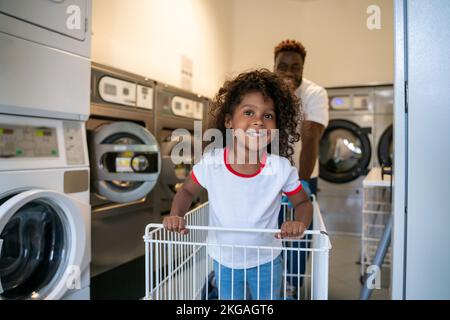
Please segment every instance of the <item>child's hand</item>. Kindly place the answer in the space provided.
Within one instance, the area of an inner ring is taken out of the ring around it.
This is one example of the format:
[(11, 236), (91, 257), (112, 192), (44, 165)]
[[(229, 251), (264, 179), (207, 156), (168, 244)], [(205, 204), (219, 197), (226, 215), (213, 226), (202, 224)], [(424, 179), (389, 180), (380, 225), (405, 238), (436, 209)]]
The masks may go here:
[(275, 235), (277, 239), (289, 237), (299, 237), (303, 238), (304, 236), (304, 231), (307, 229), (304, 223), (299, 221), (285, 221), (281, 227), (281, 232)]
[(187, 234), (189, 230), (185, 228), (186, 224), (185, 220), (183, 217), (175, 216), (168, 216), (163, 219), (163, 224), (166, 230), (177, 232), (178, 232), (183, 235)]

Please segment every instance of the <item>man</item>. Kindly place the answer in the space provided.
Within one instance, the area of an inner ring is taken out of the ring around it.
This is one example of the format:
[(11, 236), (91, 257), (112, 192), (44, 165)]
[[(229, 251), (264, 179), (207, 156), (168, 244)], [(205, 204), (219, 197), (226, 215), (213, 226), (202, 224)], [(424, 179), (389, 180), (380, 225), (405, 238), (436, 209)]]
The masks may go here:
[(295, 152), (293, 157), (303, 186), (308, 193), (316, 195), (317, 191), (319, 142), (326, 126), (328, 125), (328, 97), (325, 89), (302, 77), (306, 55), (306, 51), (304, 47), (300, 42), (293, 40), (285, 40), (276, 46), (274, 51), (275, 57), (274, 72), (283, 78), (288, 85), (302, 101), (304, 116), (305, 120), (303, 124), (301, 141), (295, 145)]
[[(274, 72), (277, 73), (300, 99), (303, 107), (304, 119), (301, 135), (301, 141), (295, 144), (293, 157), (296, 167), (299, 171), (299, 176), (305, 190), (309, 195), (317, 193), (318, 165), (319, 143), (325, 128), (328, 124), (328, 97), (325, 89), (302, 77), (306, 55), (306, 51), (304, 47), (300, 42), (293, 40), (284, 40), (274, 48)], [(288, 273), (305, 275), (307, 255), (303, 249), (298, 257), (297, 251), (290, 251), (285, 258), (287, 259)], [(289, 299), (297, 299), (298, 285), (302, 286), (304, 278), (302, 275), (299, 280), (295, 275), (287, 278), (286, 294)], [(309, 247), (309, 244), (294, 242), (291, 246), (303, 248)], [(281, 210), (279, 218), (279, 224), (281, 225), (283, 221), (283, 210)], [(312, 229), (312, 222), (309, 228)]]

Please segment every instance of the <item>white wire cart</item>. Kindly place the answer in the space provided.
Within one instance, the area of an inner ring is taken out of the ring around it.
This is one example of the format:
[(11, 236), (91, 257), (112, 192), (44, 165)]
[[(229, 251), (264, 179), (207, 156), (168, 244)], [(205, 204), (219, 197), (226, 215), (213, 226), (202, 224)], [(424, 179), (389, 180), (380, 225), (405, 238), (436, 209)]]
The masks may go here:
[[(217, 286), (213, 272), (213, 260), (208, 253), (212, 246), (217, 247), (221, 250), (240, 250), (244, 252), (244, 258), (250, 250), (257, 251), (258, 261), (260, 252), (271, 252), (272, 256), (281, 249), (283, 258), (282, 266), (281, 291), (280, 295), (281, 299), (296, 299), (301, 300), (314, 299), (323, 300), (328, 298), (328, 272), (329, 252), (331, 246), (317, 202), (313, 200), (314, 211), (313, 230), (308, 230), (304, 239), (282, 239), (283, 247), (264, 247), (241, 245), (211, 244), (206, 241), (208, 231), (225, 232), (244, 232), (249, 234), (264, 233), (275, 235), (280, 230), (252, 229), (232, 229), (208, 227), (209, 213), (209, 205), (206, 203), (188, 212), (185, 217), (189, 234), (183, 235), (165, 230), (162, 224), (150, 224), (146, 226), (144, 238), (146, 261), (146, 290), (144, 300), (190, 300), (221, 299), (220, 295), (221, 291)], [(292, 219), (294, 210), (284, 203), (282, 207), (284, 219)], [(243, 298), (259, 300), (259, 283), (256, 297), (252, 297), (245, 285)], [(294, 297), (290, 296), (289, 288), (293, 286), (300, 289)], [(257, 267), (258, 275), (257, 279), (261, 279), (259, 275), (259, 267)], [(273, 262), (270, 275), (273, 275)], [(273, 291), (269, 297), (273, 298)], [(285, 259), (290, 255), (291, 259)], [(235, 280), (232, 275), (231, 281)]]

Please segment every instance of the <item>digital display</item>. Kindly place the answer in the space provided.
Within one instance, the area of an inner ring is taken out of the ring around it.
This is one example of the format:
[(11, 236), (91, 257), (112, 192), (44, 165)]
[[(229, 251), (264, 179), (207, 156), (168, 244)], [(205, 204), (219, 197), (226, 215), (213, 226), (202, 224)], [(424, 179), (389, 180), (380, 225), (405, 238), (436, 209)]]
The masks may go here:
[(104, 90), (105, 93), (111, 95), (116, 95), (116, 86), (111, 84), (105, 83)]
[(0, 135), (12, 135), (14, 132), (14, 130), (9, 128), (0, 128)]
[(52, 132), (44, 129), (36, 129), (35, 133), (37, 137), (48, 137), (52, 136)]
[(334, 98), (333, 100), (333, 104), (337, 106), (339, 106), (343, 104), (344, 102), (345, 101), (341, 98)]
[(0, 129), (0, 158), (19, 157), (31, 158), (34, 157), (59, 157), (58, 146), (56, 128), (13, 125), (9, 125), (1, 124)]

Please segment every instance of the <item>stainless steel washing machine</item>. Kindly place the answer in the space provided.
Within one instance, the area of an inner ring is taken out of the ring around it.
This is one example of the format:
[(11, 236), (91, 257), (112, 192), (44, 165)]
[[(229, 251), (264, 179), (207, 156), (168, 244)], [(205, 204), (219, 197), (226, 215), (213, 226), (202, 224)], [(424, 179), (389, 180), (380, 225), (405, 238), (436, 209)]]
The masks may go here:
[[(201, 137), (198, 133), (194, 135), (194, 127), (201, 131), (202, 135), (207, 125), (207, 111), (209, 103), (206, 98), (177, 88), (162, 84), (156, 86), (155, 100), (156, 118), (155, 117), (156, 136), (161, 148), (162, 168), (161, 173), (156, 190), (156, 197), (158, 210), (162, 215), (170, 213), (170, 209), (173, 198), (176, 192), (180, 187), (190, 172), (194, 163), (194, 138), (197, 142), (197, 149), (201, 144)], [(191, 143), (191, 155), (181, 154), (172, 155), (175, 146), (182, 141)], [(193, 202), (193, 207), (206, 201), (206, 193), (202, 193)], [(183, 129), (179, 133), (178, 138), (175, 139), (172, 134), (176, 129)], [(175, 164), (172, 156), (176, 157), (181, 160)]]
[(372, 164), (373, 152), (373, 144), (372, 131), (374, 122), (373, 107), (374, 109), (373, 89), (368, 87), (358, 87), (356, 88), (328, 88), (330, 117), (329, 125), (325, 130), (320, 143), (318, 196), (325, 221), (329, 230), (334, 232), (355, 233), (361, 233), (362, 191), (362, 182)]
[(328, 88), (330, 117), (330, 122), (324, 133), (320, 144), (318, 197), (326, 224), (330, 231), (336, 232), (357, 234), (361, 234), (363, 196), (362, 187), (362, 182), (365, 176), (372, 167), (388, 163), (392, 156), (392, 126), (393, 92), (392, 85), (381, 85), (379, 86), (371, 86)]
[[(93, 64), (91, 80), (91, 115), (86, 125), (88, 138), (91, 172), (92, 240), (92, 275), (95, 277), (143, 256), (144, 252), (142, 237), (146, 224), (161, 221), (160, 215), (155, 213), (155, 203), (153, 190), (157, 182), (161, 168), (160, 148), (154, 135), (154, 121), (153, 94), (155, 82), (150, 79), (99, 64)], [(98, 288), (93, 278), (93, 289)]]

